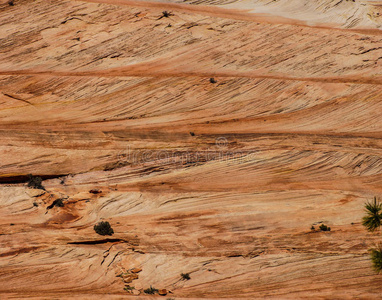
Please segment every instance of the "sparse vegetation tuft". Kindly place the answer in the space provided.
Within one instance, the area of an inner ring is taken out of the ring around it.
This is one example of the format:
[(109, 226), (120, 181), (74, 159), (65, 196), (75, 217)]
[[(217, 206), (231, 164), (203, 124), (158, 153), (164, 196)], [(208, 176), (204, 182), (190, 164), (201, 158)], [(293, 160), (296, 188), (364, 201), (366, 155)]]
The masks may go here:
[(8, 5), (10, 6), (14, 6), (14, 0), (8, 0)]
[(331, 228), (324, 224), (321, 224), (319, 227), (320, 230), (323, 231), (331, 231)]
[(31, 174), (26, 175), (28, 176), (29, 180), (27, 186), (36, 189), (40, 189), (45, 190), (45, 189), (42, 184), (42, 178), (38, 176), (34, 176)]
[(170, 18), (171, 13), (167, 11), (163, 11), (162, 13), (162, 17), (168, 18), (169, 16)]
[(149, 286), (151, 287), (146, 289), (145, 288), (144, 293), (153, 295), (154, 294), (158, 292), (158, 289), (154, 288), (151, 286)]
[(372, 232), (374, 231), (380, 227), (382, 222), (382, 203), (380, 203), (374, 196), (374, 201), (365, 203), (366, 214), (367, 215), (363, 217), (362, 221), (363, 227), (364, 225), (367, 229), (367, 230)]
[(109, 222), (105, 221), (102, 221), (95, 225), (94, 224), (94, 229), (97, 234), (102, 235), (113, 235), (114, 233), (114, 232)]
[(373, 264), (373, 268), (379, 273), (382, 269), (382, 244), (379, 244), (376, 248), (370, 249), (370, 252), (371, 260)]
[(213, 78), (211, 78), (209, 79), (210, 83), (214, 84), (218, 82)]
[(181, 273), (181, 276), (183, 280), (190, 280), (191, 279), (189, 273)]
[(89, 192), (89, 193), (94, 194), (98, 194), (102, 193), (102, 190), (96, 189), (91, 189)]
[[(382, 223), (382, 204), (379, 200), (378, 202), (376, 197), (374, 197), (373, 201), (364, 203), (366, 214), (362, 220), (362, 225), (366, 227), (367, 230), (373, 232), (381, 227)], [(370, 253), (370, 258), (372, 262), (374, 270), (378, 273), (380, 273), (382, 269), (382, 243), (379, 243), (376, 248), (369, 249)]]
[(64, 207), (64, 203), (63, 200), (64, 200), (63, 198), (59, 198), (59, 199), (54, 200), (52, 204), (47, 207), (47, 209), (52, 209), (54, 207)]

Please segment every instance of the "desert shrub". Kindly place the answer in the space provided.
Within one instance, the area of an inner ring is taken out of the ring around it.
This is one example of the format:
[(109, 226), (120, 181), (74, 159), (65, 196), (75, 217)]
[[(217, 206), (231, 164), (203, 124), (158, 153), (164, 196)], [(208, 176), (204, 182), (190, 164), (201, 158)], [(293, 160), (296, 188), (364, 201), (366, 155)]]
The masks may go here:
[(210, 83), (214, 83), (213, 84), (218, 82), (213, 78), (211, 78), (209, 79)]
[(324, 224), (321, 224), (319, 227), (320, 230), (323, 231), (330, 231), (331, 229), (331, 228)]
[(28, 182), (27, 186), (36, 189), (40, 189), (45, 190), (45, 189), (42, 184), (42, 178), (38, 176), (33, 176), (32, 174), (28, 174), (29, 181)]
[(181, 276), (183, 280), (190, 280), (191, 279), (189, 273), (181, 273)]
[[(365, 208), (366, 214), (362, 220), (362, 225), (369, 231), (373, 232), (378, 229), (379, 229), (382, 224), (382, 203), (374, 197), (373, 201), (365, 203)], [(382, 270), (382, 245), (381, 243), (375, 248), (369, 249), (370, 253), (370, 257), (374, 268), (378, 273)]]
[(47, 207), (47, 209), (51, 209), (56, 206), (57, 207), (64, 207), (63, 198), (59, 198), (59, 199), (54, 200), (52, 204)]
[(94, 229), (97, 234), (102, 235), (113, 235), (114, 233), (114, 232), (109, 222), (105, 221), (102, 221), (95, 225), (94, 224)]
[(158, 292), (158, 289), (154, 288), (151, 286), (149, 286), (151, 287), (146, 289), (145, 288), (144, 293), (149, 294), (154, 294)]
[(364, 225), (367, 229), (367, 230), (372, 232), (379, 228), (381, 226), (382, 218), (382, 203), (380, 203), (374, 196), (374, 201), (365, 203), (366, 216), (363, 217), (362, 221), (363, 227)]
[(312, 224), (311, 229), (312, 231), (316, 229), (315, 228)]
[(14, 0), (8, 0), (8, 5), (10, 6), (14, 6)]
[(102, 193), (102, 190), (96, 189), (91, 189), (89, 192), (89, 193), (94, 194), (98, 194)]
[(382, 269), (382, 244), (379, 244), (376, 248), (370, 249), (370, 252), (371, 260), (373, 264), (373, 268), (379, 273)]
[(162, 13), (162, 17), (169, 18), (167, 17), (171, 17), (169, 16), (172, 14), (167, 11), (163, 11)]

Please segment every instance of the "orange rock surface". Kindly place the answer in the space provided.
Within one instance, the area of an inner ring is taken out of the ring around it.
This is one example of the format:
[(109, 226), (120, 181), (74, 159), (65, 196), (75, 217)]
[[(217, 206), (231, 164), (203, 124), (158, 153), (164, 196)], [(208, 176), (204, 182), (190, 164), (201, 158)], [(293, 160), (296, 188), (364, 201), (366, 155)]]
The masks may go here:
[[(363, 203), (382, 193), (382, 33), (382, 7), (379, 1), (282, 0), (278, 1), (192, 0), (183, 1), (83, 0), (15, 0), (13, 5), (0, 1), (0, 299), (126, 299), (153, 299), (142, 291), (151, 287), (168, 292), (167, 299), (380, 299), (382, 278), (372, 270), (367, 250), (382, 239), (381, 233), (371, 234), (362, 227)], [(115, 232), (112, 236), (99, 236), (92, 227), (100, 221), (108, 221)], [(27, 187), (28, 174), (42, 177), (45, 191)], [(322, 222), (331, 227), (330, 233), (317, 230)], [(180, 273), (189, 273), (190, 280), (183, 280)]]

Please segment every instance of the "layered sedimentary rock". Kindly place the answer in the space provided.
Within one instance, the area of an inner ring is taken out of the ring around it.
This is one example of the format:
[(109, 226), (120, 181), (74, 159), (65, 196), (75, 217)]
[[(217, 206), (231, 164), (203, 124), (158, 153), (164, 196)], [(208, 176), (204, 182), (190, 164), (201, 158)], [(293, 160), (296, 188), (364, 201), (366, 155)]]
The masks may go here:
[[(361, 225), (364, 202), (382, 194), (382, 101), (382, 33), (379, 29), (381, 8), (376, 1), (299, 1), (221, 1), (42, 1), (16, 0), (12, 6), (6, 0), (0, 3), (0, 246), (0, 298), (93, 298), (102, 295), (114, 299), (134, 297), (150, 286), (167, 292), (167, 297), (179, 299), (224, 298), (264, 298), (371, 299), (379, 297), (382, 279), (371, 268), (368, 249), (381, 240), (380, 234), (369, 234)], [(98, 236), (92, 227), (101, 220), (109, 221), (115, 233), (111, 236)], [(42, 177), (45, 190), (27, 188), (28, 173)], [(331, 226), (330, 233), (317, 230), (321, 223)], [(190, 280), (183, 280), (181, 273), (190, 274)]]

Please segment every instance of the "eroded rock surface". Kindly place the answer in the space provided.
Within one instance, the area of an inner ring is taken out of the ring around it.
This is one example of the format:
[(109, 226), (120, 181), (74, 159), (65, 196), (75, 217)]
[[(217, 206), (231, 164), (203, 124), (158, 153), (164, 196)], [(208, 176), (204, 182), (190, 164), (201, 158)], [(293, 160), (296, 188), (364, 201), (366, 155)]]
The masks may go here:
[[(15, 0), (13, 5), (0, 1), (0, 298), (61, 298), (91, 299), (107, 295), (111, 299), (145, 297), (143, 291), (151, 286), (174, 299), (259, 298), (274, 299), (375, 299), (380, 297), (381, 278), (371, 268), (367, 250), (382, 237), (378, 234), (369, 234), (361, 225), (364, 202), (382, 194), (382, 54), (381, 7), (378, 1), (322, 1), (129, 1), (119, 0), (69, 1)], [(115, 234), (106, 237), (97, 235), (92, 226), (102, 220), (110, 222)], [(41, 176), (46, 191), (27, 188), (27, 174)], [(317, 228), (323, 223), (331, 227), (330, 233), (311, 229), (312, 224)], [(190, 273), (190, 280), (183, 280), (180, 273)], [(63, 205), (52, 205), (60, 198)]]

